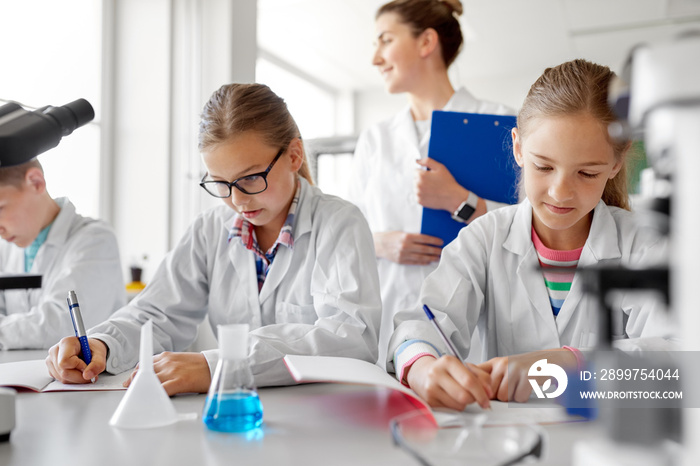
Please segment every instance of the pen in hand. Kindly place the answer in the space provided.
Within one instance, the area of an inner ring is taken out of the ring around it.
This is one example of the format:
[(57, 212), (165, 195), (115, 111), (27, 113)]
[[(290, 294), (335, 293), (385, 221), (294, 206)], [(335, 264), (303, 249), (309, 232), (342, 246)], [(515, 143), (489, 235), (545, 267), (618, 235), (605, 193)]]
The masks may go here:
[[(453, 356), (460, 360), (460, 362), (464, 362), (464, 360), (453, 345), (449, 339), (445, 334), (435, 319), (435, 316), (427, 305), (423, 305), (423, 309), (427, 316), (430, 322), (436, 331), (443, 341), (446, 346), (448, 353)], [(490, 409), (490, 402), (487, 402), (485, 408)], [(467, 368), (471, 373), (472, 371), (468, 367)], [(488, 390), (487, 393), (488, 396)]]
[(435, 319), (435, 316), (427, 305), (423, 305), (423, 309), (434, 328), (445, 344), (449, 353), (463, 362), (464, 360), (459, 354), (450, 341), (444, 333), (439, 325)]
[[(84, 326), (77, 297), (75, 291), (71, 290), (68, 294), (67, 300), (71, 318), (76, 337), (78, 338), (81, 346), (82, 359), (88, 366), (91, 362), (92, 356)], [(94, 383), (95, 379), (94, 378), (90, 380)]]

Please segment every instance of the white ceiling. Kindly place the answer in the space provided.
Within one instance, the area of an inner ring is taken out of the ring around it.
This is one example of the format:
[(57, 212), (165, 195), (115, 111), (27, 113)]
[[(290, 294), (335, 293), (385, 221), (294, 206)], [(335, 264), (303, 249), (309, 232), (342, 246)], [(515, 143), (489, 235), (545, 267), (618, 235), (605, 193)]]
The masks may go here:
[[(467, 41), (450, 75), (462, 82), (473, 80), (500, 80), (515, 73), (532, 75), (530, 82), (545, 68), (573, 58), (585, 58), (620, 69), (629, 49), (640, 42), (664, 39), (689, 28), (700, 29), (700, 0), (463, 0), (464, 13), (460, 19)], [(374, 36), (374, 13), (385, 0), (258, 0), (258, 42), (261, 49), (339, 91), (381, 88), (382, 82), (370, 63)]]

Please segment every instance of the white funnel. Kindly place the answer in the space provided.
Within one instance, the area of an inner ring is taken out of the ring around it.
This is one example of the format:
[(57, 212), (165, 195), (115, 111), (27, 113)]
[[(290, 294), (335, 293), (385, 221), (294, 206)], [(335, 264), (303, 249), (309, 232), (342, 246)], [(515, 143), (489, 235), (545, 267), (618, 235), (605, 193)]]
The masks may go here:
[(178, 416), (170, 399), (155, 373), (153, 367), (152, 321), (148, 320), (141, 328), (140, 354), (139, 369), (123, 398), (109, 422), (111, 426), (129, 429), (151, 428), (169, 425), (174, 423), (178, 420)]

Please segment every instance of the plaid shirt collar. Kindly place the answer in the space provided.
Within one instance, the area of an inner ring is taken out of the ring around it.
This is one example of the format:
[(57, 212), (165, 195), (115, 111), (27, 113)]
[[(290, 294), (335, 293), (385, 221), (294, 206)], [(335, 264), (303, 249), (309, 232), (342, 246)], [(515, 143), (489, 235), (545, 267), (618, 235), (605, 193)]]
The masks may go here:
[(297, 188), (293, 199), (289, 209), (287, 217), (276, 241), (267, 252), (263, 252), (258, 245), (254, 230), (254, 225), (248, 221), (241, 215), (237, 215), (234, 219), (233, 225), (229, 232), (228, 241), (229, 242), (236, 237), (240, 238), (241, 242), (245, 248), (253, 251), (257, 257), (261, 259), (267, 264), (271, 263), (280, 245), (293, 249), (294, 242), (293, 231), (294, 219), (299, 200), (301, 188), (301, 183), (297, 182)]

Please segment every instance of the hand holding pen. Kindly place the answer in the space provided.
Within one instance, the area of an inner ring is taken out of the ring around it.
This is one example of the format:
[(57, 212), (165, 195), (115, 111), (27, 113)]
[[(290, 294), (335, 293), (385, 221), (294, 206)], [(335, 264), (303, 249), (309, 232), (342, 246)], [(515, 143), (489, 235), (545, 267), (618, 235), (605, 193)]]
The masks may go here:
[[(88, 366), (92, 360), (92, 355), (85, 330), (76, 293), (72, 289), (68, 294), (67, 300), (70, 314), (76, 337), (78, 338), (81, 348), (82, 359)], [(91, 381), (94, 383), (96, 379), (92, 378)]]
[(100, 340), (89, 337), (88, 341), (91, 349), (92, 359), (89, 366), (81, 359), (82, 353), (80, 341), (74, 337), (65, 337), (61, 341), (50, 348), (46, 360), (48, 371), (51, 376), (62, 383), (71, 384), (83, 384), (95, 378), (106, 369), (107, 346)]
[(431, 310), (426, 306), (422, 307), (436, 331), (445, 344), (447, 351), (453, 358), (441, 358), (437, 360), (428, 357), (420, 358), (414, 363), (408, 374), (409, 385), (432, 406), (443, 406), (455, 409), (462, 410), (468, 404), (475, 401), (484, 409), (490, 409), (490, 400), (493, 396), (489, 374), (475, 365), (468, 363), (464, 363), (462, 358), (440, 327)]

